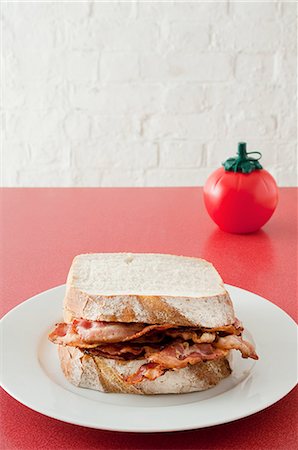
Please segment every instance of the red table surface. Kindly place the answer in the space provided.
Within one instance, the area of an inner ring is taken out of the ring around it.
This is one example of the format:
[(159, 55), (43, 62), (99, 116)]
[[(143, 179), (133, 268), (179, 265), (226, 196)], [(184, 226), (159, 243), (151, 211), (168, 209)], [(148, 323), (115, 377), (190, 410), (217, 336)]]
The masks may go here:
[[(254, 292), (269, 299), (294, 318), (296, 313), (297, 273), (297, 188), (281, 188), (278, 208), (270, 221), (259, 233), (248, 235), (232, 235), (221, 232), (212, 222), (203, 207), (202, 188), (8, 188), (1, 190), (1, 315), (29, 297), (64, 282), (73, 257), (83, 252), (158, 252), (197, 256), (212, 261), (226, 282)], [(142, 434), (111, 432), (91, 429), (68, 424), (49, 418), (29, 409), (12, 398), (2, 390), (1, 397), (1, 449), (195, 449), (297, 449), (297, 388), (275, 405), (248, 418), (215, 427), (186, 432)], [(262, 317), (256, 317), (262, 327)]]

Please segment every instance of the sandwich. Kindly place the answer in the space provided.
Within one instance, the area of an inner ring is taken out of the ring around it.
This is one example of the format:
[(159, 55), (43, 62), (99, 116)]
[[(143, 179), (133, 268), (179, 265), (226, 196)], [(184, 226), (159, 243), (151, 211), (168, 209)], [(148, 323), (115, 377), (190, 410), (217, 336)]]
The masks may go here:
[(160, 254), (99, 253), (78, 255), (74, 258), (67, 278), (66, 291), (63, 306), (63, 322), (57, 324), (48, 337), (57, 346), (62, 370), (66, 378), (76, 386), (107, 392), (142, 394), (184, 393), (204, 390), (212, 387), (231, 374), (228, 356), (233, 349), (241, 352), (243, 358), (258, 359), (254, 346), (242, 338), (243, 326), (235, 316), (232, 302), (220, 276), (211, 263), (199, 258)]

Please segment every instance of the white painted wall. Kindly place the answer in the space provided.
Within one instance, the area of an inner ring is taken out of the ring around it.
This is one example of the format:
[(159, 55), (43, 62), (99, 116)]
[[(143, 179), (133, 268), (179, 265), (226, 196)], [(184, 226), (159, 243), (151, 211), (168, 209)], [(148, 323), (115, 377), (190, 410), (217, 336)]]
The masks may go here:
[(235, 154), (237, 142), (247, 140), (250, 150), (261, 150), (263, 154), (262, 164), (274, 175), (281, 186), (297, 185), (296, 170), (296, 76), (297, 51), (296, 36), (296, 3), (283, 1), (273, 2), (134, 2), (23, 2), (2, 4), (3, 28), (3, 90), (4, 129), (2, 146), (4, 186), (131, 186), (202, 185), (210, 172), (219, 166), (223, 159)]

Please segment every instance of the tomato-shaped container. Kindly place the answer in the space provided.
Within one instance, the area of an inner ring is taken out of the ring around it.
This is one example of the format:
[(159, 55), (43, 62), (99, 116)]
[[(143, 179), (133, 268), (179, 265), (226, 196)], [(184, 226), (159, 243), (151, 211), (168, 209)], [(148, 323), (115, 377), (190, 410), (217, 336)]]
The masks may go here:
[[(251, 233), (260, 229), (271, 217), (277, 205), (278, 199), (278, 188), (274, 179), (268, 171), (264, 170), (259, 161), (262, 153), (256, 152), (246, 152), (246, 143), (238, 143), (238, 152), (237, 157), (227, 159), (223, 164), (223, 166), (212, 173), (207, 180), (204, 187), (204, 201), (208, 212), (210, 216), (219, 227), (224, 231), (232, 233)], [(257, 153), (258, 159), (250, 156)]]

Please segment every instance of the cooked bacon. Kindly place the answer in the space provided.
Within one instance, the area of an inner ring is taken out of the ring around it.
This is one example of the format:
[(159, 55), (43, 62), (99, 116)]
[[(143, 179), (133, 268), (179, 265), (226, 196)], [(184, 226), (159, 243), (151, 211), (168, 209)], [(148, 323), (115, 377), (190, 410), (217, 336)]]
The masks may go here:
[(145, 347), (141, 346), (126, 345), (118, 344), (112, 344), (110, 345), (104, 345), (88, 350), (88, 354), (89, 353), (96, 355), (97, 351), (105, 354), (112, 357), (115, 356), (120, 356), (127, 353), (135, 355), (139, 355), (145, 352)]
[(60, 344), (80, 347), (83, 348), (90, 348), (98, 346), (99, 344), (110, 343), (124, 342), (138, 339), (145, 335), (151, 335), (152, 332), (161, 332), (173, 326), (169, 324), (157, 325), (150, 325), (135, 323), (99, 322), (101, 321), (90, 321), (83, 319), (75, 319), (72, 324), (61, 323), (57, 324), (55, 330), (49, 335), (49, 339), (55, 343)]
[(210, 344), (195, 344), (191, 345), (187, 342), (179, 343), (181, 342), (176, 342), (165, 347), (163, 350), (159, 351), (150, 350), (147, 358), (151, 362), (155, 362), (168, 369), (179, 369), (185, 367), (189, 364), (192, 365), (202, 361), (217, 359), (226, 355), (227, 351), (226, 350), (216, 349)]
[(171, 337), (173, 338), (177, 338), (181, 337), (184, 340), (191, 340), (196, 343), (209, 343), (213, 342), (216, 338), (216, 334), (213, 332), (214, 333), (204, 332), (203, 333), (196, 331), (180, 331), (178, 327), (177, 329), (172, 329), (164, 331), (166, 335)]
[(148, 361), (140, 367), (136, 373), (127, 377), (126, 381), (131, 384), (138, 383), (145, 379), (154, 380), (162, 375), (168, 370), (175, 370), (204, 361), (214, 360), (226, 356), (230, 349), (240, 350), (243, 358), (259, 359), (253, 345), (247, 341), (243, 340), (241, 336), (243, 329), (242, 325), (237, 318), (234, 324), (220, 327), (209, 328), (189, 327), (174, 327), (170, 324), (154, 325), (139, 323), (128, 323), (91, 321), (83, 319), (76, 319), (71, 323), (58, 323), (49, 336), (50, 340), (57, 344), (68, 345), (81, 348), (91, 355), (115, 359), (130, 360), (142, 357)]
[[(154, 333), (154, 331), (138, 338), (132, 340), (134, 341), (131, 341), (135, 344), (154, 344), (159, 343), (165, 339), (165, 333), (156, 331), (158, 332)], [(128, 343), (130, 342), (129, 340)]]
[[(170, 339), (180, 341), (174, 343), (176, 354), (179, 348), (177, 343), (184, 344), (183, 351), (181, 346), (179, 359), (184, 361), (187, 343), (182, 341), (191, 341), (197, 344), (209, 344), (214, 343), (215, 347), (220, 350), (224, 350), (234, 348), (240, 350), (244, 357), (251, 357), (255, 359), (257, 358), (252, 345), (241, 339), (242, 325), (236, 318), (235, 324), (214, 328), (174, 327), (170, 324), (154, 325), (148, 325), (140, 323), (127, 323), (113, 322), (91, 321), (83, 319), (75, 319), (72, 323), (68, 324), (64, 323), (57, 324), (55, 330), (49, 335), (49, 339), (57, 344), (68, 345), (87, 349), (96, 348), (103, 345), (119, 343), (139, 344), (140, 348), (134, 347), (123, 347), (97, 348), (98, 354), (108, 357), (121, 358), (126, 359), (143, 355), (147, 346), (146, 353), (159, 352), (158, 356), (152, 356), (152, 358), (159, 358), (166, 354), (167, 361), (171, 355), (170, 345), (160, 352), (162, 342), (164, 346)], [(196, 346), (191, 346), (193, 356), (188, 356), (190, 361), (194, 358), (199, 358), (198, 352)], [(221, 332), (229, 334), (223, 338)], [(156, 349), (158, 343), (160, 344)]]
[(223, 332), (228, 334), (241, 335), (241, 334), (243, 331), (243, 327), (241, 322), (236, 318), (234, 324), (217, 327), (211, 328), (202, 327), (201, 330), (203, 331), (212, 333), (217, 332)]
[(198, 344), (190, 345), (186, 342), (176, 342), (167, 346), (162, 351), (155, 350), (147, 346), (145, 356), (150, 362), (141, 366), (137, 372), (125, 378), (125, 381), (131, 384), (136, 384), (144, 380), (145, 378), (153, 380), (164, 374), (167, 370), (174, 369), (180, 369), (186, 367), (188, 364), (193, 365), (203, 361), (212, 360), (224, 357), (229, 353), (225, 350), (216, 349), (210, 344)]
[(94, 356), (101, 356), (112, 359), (125, 360), (129, 360), (134, 359), (142, 355), (145, 351), (145, 347), (143, 346), (126, 345), (120, 344), (113, 344), (100, 346), (94, 348), (86, 349), (85, 352)]
[(67, 333), (71, 330), (72, 326), (72, 324), (60, 323), (58, 325), (57, 323), (56, 329), (52, 332), (50, 336), (55, 333), (57, 336), (62, 337), (66, 336)]
[(144, 331), (144, 325), (136, 323), (132, 324), (110, 322), (94, 321), (89, 321), (81, 319), (79, 320), (74, 320), (73, 323), (77, 332), (82, 340), (87, 343), (95, 343), (116, 342), (120, 342), (131, 338), (142, 331)]
[(107, 344), (98, 346), (94, 348), (85, 349), (85, 352), (94, 356), (103, 356), (107, 358), (118, 359), (125, 359), (123, 360), (134, 359), (140, 357), (146, 357), (146, 355), (155, 351), (161, 351), (164, 347), (164, 345), (159, 343), (153, 343), (149, 345), (141, 345), (133, 343), (125, 343)]
[(131, 375), (125, 378), (125, 381), (130, 384), (136, 384), (140, 382), (145, 378), (150, 380), (154, 380), (164, 374), (164, 372), (168, 369), (166, 369), (155, 363), (149, 363), (142, 365), (138, 370), (138, 371)]
[(72, 323), (70, 324), (62, 323), (58, 323), (57, 325), (56, 323), (56, 328), (49, 334), (48, 338), (53, 342), (56, 344), (71, 345), (76, 346), (80, 346), (81, 340), (77, 333), (76, 332), (74, 327)]
[(243, 340), (241, 336), (229, 335), (227, 336), (218, 338), (218, 340), (213, 344), (219, 349), (226, 350), (235, 349), (240, 351), (242, 355), (243, 358), (251, 358), (256, 360), (259, 359), (257, 354), (256, 354), (254, 346), (249, 342), (245, 340)]

